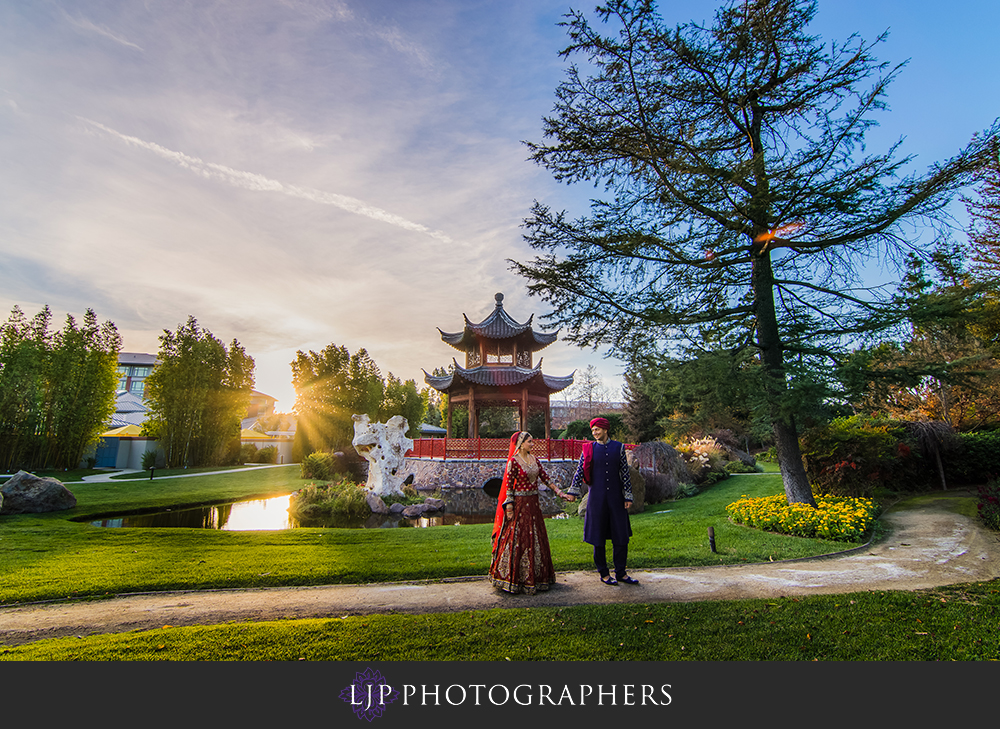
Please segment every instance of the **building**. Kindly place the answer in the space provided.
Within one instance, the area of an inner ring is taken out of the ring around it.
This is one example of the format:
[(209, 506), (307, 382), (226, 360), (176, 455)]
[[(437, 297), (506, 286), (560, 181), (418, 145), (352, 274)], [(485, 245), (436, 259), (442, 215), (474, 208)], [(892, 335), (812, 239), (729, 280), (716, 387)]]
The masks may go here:
[(554, 402), (550, 405), (552, 428), (558, 430), (564, 430), (569, 423), (578, 420), (589, 422), (594, 416), (610, 414), (625, 414), (625, 402), (594, 402), (571, 400), (572, 401)]
[(503, 310), (503, 293), (496, 293), (494, 311), (480, 323), (474, 325), (464, 314), (465, 326), (461, 332), (447, 333), (439, 329), (442, 340), (466, 355), (464, 368), (455, 359), (452, 372), (444, 376), (433, 376), (424, 371), (426, 384), (448, 395), (447, 435), (452, 436), (452, 413), (455, 406), (467, 407), (468, 413), (468, 431), (470, 438), (479, 438), (479, 412), (484, 407), (513, 407), (519, 412), (519, 429), (525, 430), (529, 409), (543, 409), (545, 417), (545, 438), (550, 438), (550, 396), (572, 385), (574, 376), (554, 377), (541, 373), (541, 358), (534, 366), (533, 354), (557, 340), (558, 333), (534, 332), (532, 325), (533, 314), (525, 323), (516, 322)]
[(268, 416), (274, 414), (277, 399), (269, 395), (263, 393), (252, 389), (250, 403), (247, 411), (246, 418), (259, 418)]
[(145, 398), (145, 380), (149, 376), (158, 360), (156, 355), (144, 353), (129, 353), (121, 352), (118, 357), (118, 371), (119, 377), (118, 390), (127, 392), (140, 398)]

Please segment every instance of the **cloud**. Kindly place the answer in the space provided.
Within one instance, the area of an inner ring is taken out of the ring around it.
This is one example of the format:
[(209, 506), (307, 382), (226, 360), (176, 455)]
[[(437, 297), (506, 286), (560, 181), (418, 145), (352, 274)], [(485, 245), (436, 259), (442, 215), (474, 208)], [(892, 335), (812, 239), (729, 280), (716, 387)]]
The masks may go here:
[(335, 19), (344, 21), (352, 20), (354, 16), (351, 10), (343, 0), (334, 0), (327, 2), (312, 0), (279, 0), (279, 4), (318, 21), (323, 21)]
[(369, 24), (366, 31), (383, 42), (398, 53), (411, 57), (425, 70), (436, 74), (436, 70), (431, 59), (421, 46), (411, 41), (396, 27), (379, 27)]
[(329, 205), (403, 229), (424, 234), (447, 244), (454, 242), (445, 233), (433, 230), (425, 226), (348, 196), (295, 185), (289, 185), (256, 173), (235, 169), (215, 163), (205, 161), (117, 131), (95, 121), (78, 117), (82, 121), (129, 144), (150, 151), (175, 164), (207, 179), (216, 179), (235, 187), (258, 192), (273, 192), (325, 205)]
[(104, 26), (100, 26), (85, 18), (74, 18), (63, 11), (63, 15), (68, 22), (79, 30), (96, 33), (124, 46), (132, 48), (141, 51), (145, 50), (141, 47), (116, 34)]

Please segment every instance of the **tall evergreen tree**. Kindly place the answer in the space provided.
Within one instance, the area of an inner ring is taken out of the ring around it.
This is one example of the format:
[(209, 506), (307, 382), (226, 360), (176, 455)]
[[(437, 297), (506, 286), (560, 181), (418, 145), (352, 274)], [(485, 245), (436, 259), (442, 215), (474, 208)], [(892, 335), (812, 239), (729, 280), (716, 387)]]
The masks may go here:
[(51, 337), (48, 330), (52, 314), (47, 306), (29, 321), (19, 307), (15, 306), (9, 318), (0, 329), (0, 451), (3, 468), (30, 467), (39, 451), (44, 418), (44, 401), (47, 382), (47, 366)]
[(788, 501), (815, 504), (800, 455), (796, 422), (797, 393), (791, 370), (818, 371), (843, 356), (848, 340), (897, 324), (905, 318), (890, 293), (862, 287), (859, 270), (867, 261), (902, 262), (904, 251), (919, 244), (903, 224), (944, 219), (947, 202), (996, 151), (996, 128), (977, 138), (956, 157), (921, 174), (905, 174), (910, 157), (898, 157), (898, 143), (879, 155), (866, 152), (864, 141), (874, 113), (885, 106), (885, 89), (899, 71), (875, 59), (872, 44), (855, 36), (829, 45), (806, 31), (817, 10), (810, 0), (729, 0), (708, 28), (693, 24), (665, 27), (652, 0), (608, 0), (595, 14), (618, 33), (604, 34), (580, 12), (570, 11), (565, 22), (571, 42), (561, 55), (585, 58), (557, 89), (554, 113), (544, 120), (545, 142), (530, 145), (533, 159), (566, 183), (589, 182), (606, 189), (605, 199), (593, 201), (590, 216), (574, 220), (537, 202), (525, 223), (527, 241), (541, 254), (529, 263), (510, 263), (552, 307), (551, 320), (567, 328), (570, 340), (584, 346), (608, 345), (627, 357), (699, 338), (702, 326), (725, 329), (731, 349), (754, 348), (761, 364), (762, 383)]
[(254, 361), (234, 339), (229, 349), (208, 330), (201, 328), (193, 315), (174, 331), (164, 330), (160, 337), (159, 362), (146, 380), (145, 393), (149, 410), (149, 417), (144, 427), (146, 433), (158, 439), (169, 467), (204, 465), (214, 465), (225, 460), (230, 444), (239, 438), (240, 424), (249, 404), (254, 378)]
[(423, 422), (427, 407), (427, 400), (423, 394), (418, 391), (415, 380), (409, 379), (404, 382), (390, 372), (387, 376), (384, 385), (384, 398), (379, 411), (379, 421), (383, 422), (395, 415), (401, 415), (407, 419), (408, 427), (407, 437), (414, 438), (419, 438), (421, 433), (420, 427)]
[(624, 373), (625, 414), (623, 419), (631, 441), (637, 443), (658, 440), (663, 434), (663, 429), (658, 422), (663, 414), (654, 401), (651, 385), (643, 369), (634, 366)]
[(847, 398), (857, 413), (881, 413), (902, 419), (942, 421), (960, 431), (1000, 426), (1000, 351), (991, 334), (996, 328), (994, 303), (1000, 291), (1000, 281), (983, 277), (973, 278), (965, 271), (963, 250), (942, 248), (933, 257), (934, 279), (921, 259), (911, 257), (901, 296), (910, 313), (905, 331), (898, 341), (884, 341), (876, 346), (855, 351), (841, 367)]
[(69, 315), (62, 331), (50, 334), (51, 312), (47, 306), (29, 321), (16, 305), (8, 320), (0, 328), (0, 464), (5, 468), (74, 468), (80, 463), (85, 451), (107, 427), (114, 409), (117, 360), (121, 339), (113, 322), (99, 324), (93, 310), (87, 309), (82, 327)]
[(344, 450), (350, 448), (353, 437), (353, 414), (367, 414), (373, 420), (377, 420), (384, 400), (385, 386), (379, 368), (363, 347), (352, 355), (346, 347), (330, 344), (320, 352), (297, 352), (296, 358), (291, 364), (296, 395), (296, 411), (299, 415), (293, 457), (300, 458), (315, 451)]
[(73, 468), (79, 464), (85, 450), (108, 425), (114, 412), (117, 381), (117, 357), (121, 347), (121, 338), (112, 322), (98, 324), (95, 311), (88, 309), (80, 328), (72, 316), (68, 316), (63, 330), (55, 335), (50, 358), (45, 406), (46, 414), (44, 435), (46, 443), (45, 461), (57, 468)]

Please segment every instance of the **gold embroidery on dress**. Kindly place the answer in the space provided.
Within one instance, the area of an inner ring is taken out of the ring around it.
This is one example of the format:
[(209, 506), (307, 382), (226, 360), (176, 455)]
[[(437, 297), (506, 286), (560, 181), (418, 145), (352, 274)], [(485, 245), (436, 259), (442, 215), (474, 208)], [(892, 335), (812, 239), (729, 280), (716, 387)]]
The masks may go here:
[(540, 465), (537, 459), (533, 456), (529, 455), (530, 461), (525, 461), (518, 452), (515, 456), (522, 470), (527, 477), (528, 481), (534, 484), (538, 478)]

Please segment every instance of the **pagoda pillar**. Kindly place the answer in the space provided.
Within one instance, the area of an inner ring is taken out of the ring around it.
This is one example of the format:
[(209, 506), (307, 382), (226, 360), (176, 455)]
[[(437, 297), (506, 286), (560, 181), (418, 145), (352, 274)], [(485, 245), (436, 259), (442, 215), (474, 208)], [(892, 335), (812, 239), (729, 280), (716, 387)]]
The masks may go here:
[(478, 438), (478, 419), (476, 416), (475, 389), (471, 387), (469, 389), (468, 412), (468, 436), (470, 439), (474, 438)]
[(524, 432), (527, 428), (528, 398), (528, 392), (526, 387), (523, 387), (520, 408), (520, 430)]
[(550, 441), (551, 437), (551, 432), (550, 425), (551, 421), (550, 412), (550, 396), (546, 394), (545, 413), (545, 439)]

